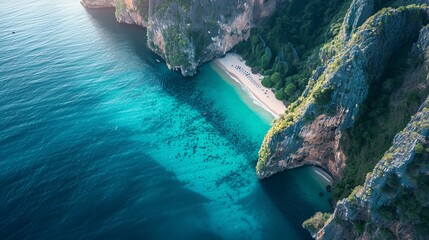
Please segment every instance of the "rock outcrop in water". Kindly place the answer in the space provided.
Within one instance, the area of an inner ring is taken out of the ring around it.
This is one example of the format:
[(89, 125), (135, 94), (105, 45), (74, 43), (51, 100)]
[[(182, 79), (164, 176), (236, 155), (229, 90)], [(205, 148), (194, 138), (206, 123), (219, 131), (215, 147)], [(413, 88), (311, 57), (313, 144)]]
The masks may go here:
[(379, 79), (390, 57), (405, 44), (416, 40), (423, 23), (427, 17), (427, 7), (412, 5), (395, 9), (391, 8), (381, 10), (373, 15), (369, 12), (374, 11), (373, 4), (369, 1), (355, 0), (352, 4), (342, 26), (343, 35), (336, 39), (337, 49), (341, 49), (334, 57), (325, 61), (326, 65), (318, 69), (301, 97), (289, 106), (284, 116), (277, 120), (266, 136), (260, 149), (258, 163), (256, 168), (258, 177), (262, 179), (281, 171), (306, 165), (317, 165), (328, 171), (336, 179), (340, 178), (344, 169), (346, 157), (340, 147), (340, 142), (342, 131), (352, 126), (359, 111), (360, 106), (367, 96), (369, 85)]
[(115, 14), (118, 21), (126, 23), (139, 25), (147, 28), (147, 45), (155, 52), (163, 57), (170, 69), (180, 69), (183, 75), (194, 75), (199, 65), (212, 59), (223, 55), (238, 43), (248, 38), (252, 27), (255, 22), (270, 15), (275, 11), (278, 0), (199, 0), (195, 1), (189, 0), (178, 1), (166, 0), (82, 0), (82, 4), (87, 8), (116, 7)]
[[(326, 170), (336, 179), (340, 179), (346, 166), (347, 157), (342, 149), (341, 142), (343, 131), (352, 127), (363, 103), (368, 95), (369, 87), (379, 80), (392, 55), (406, 45), (418, 40), (413, 49), (414, 54), (425, 61), (423, 72), (429, 72), (429, 28), (423, 26), (427, 21), (429, 10), (427, 6), (412, 5), (383, 9), (377, 12), (379, 1), (369, 0), (354, 0), (347, 11), (338, 35), (320, 50), (319, 56), (323, 66), (317, 68), (302, 96), (288, 107), (286, 114), (276, 121), (266, 136), (260, 149), (258, 163), (256, 168), (258, 177), (262, 179), (281, 171), (306, 165), (316, 165)], [(364, 187), (359, 187), (346, 199), (339, 201), (333, 215), (319, 214), (310, 222), (315, 224), (310, 230), (319, 239), (370, 239), (375, 238), (424, 239), (429, 233), (429, 177), (429, 139), (429, 97), (404, 130), (395, 137), (391, 148), (367, 177)], [(83, 4), (88, 8), (115, 7), (118, 21), (147, 27), (147, 43), (150, 48), (165, 59), (171, 69), (180, 69), (184, 75), (193, 75), (200, 64), (224, 54), (239, 42), (249, 37), (250, 29), (256, 21), (273, 13), (279, 0), (199, 0), (195, 1), (149, 0), (83, 0)], [(405, 3), (427, 3), (427, 0), (412, 0)]]

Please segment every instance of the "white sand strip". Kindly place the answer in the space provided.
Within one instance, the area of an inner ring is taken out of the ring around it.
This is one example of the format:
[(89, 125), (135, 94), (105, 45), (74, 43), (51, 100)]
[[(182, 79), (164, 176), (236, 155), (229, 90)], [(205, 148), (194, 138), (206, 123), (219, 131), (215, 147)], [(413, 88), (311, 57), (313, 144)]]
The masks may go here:
[(334, 183), (332, 178), (329, 174), (322, 169), (318, 167), (314, 166), (313, 167), (313, 171), (324, 179), (330, 184)]
[(243, 86), (247, 91), (251, 97), (257, 100), (256, 104), (260, 103), (262, 107), (266, 108), (270, 112), (277, 118), (280, 115), (284, 113), (286, 108), (284, 104), (280, 101), (275, 98), (275, 94), (269, 89), (265, 88), (261, 83), (262, 76), (259, 74), (252, 74), (250, 67), (246, 66), (242, 58), (237, 54), (229, 53), (223, 58), (214, 59), (214, 63), (221, 67), (224, 71)]

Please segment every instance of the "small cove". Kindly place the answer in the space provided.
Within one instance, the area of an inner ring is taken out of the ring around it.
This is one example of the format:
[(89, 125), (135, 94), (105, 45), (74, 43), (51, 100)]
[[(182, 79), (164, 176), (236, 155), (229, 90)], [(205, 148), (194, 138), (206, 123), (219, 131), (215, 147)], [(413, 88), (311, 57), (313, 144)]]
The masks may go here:
[(0, 235), (1, 239), (18, 238), (100, 238), (113, 237), (127, 239), (142, 237), (146, 239), (237, 239), (237, 235), (244, 239), (309, 239), (310, 235), (301, 227), (301, 223), (317, 211), (331, 211), (324, 181), (310, 168), (302, 168), (282, 173), (261, 182), (257, 180), (254, 168), (260, 143), (270, 126), (272, 116), (252, 101), (237, 83), (214, 70), (211, 64), (204, 64), (196, 77), (186, 78), (168, 70), (162, 61), (145, 47), (145, 31), (137, 27), (116, 23), (112, 10), (87, 11), (76, 1), (70, 0), (59, 3), (47, 1), (11, 1), (1, 2), (0, 43), (1, 62), (0, 75), (0, 112), (1, 116), (0, 147), (0, 204), (1, 224)]

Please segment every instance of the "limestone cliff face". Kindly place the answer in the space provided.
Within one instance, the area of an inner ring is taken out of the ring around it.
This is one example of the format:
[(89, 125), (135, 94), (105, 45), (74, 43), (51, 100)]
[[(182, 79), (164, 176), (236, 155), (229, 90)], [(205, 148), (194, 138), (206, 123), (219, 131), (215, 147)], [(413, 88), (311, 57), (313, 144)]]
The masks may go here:
[(166, 6), (155, 8), (152, 15), (149, 18), (148, 39), (148, 46), (165, 59), (169, 67), (175, 69), (180, 69), (183, 75), (193, 75), (199, 65), (212, 59), (223, 55), (241, 41), (248, 39), (253, 23), (264, 17), (268, 16), (274, 12), (277, 1), (273, 0), (266, 1), (260, 0), (198, 0), (191, 3), (187, 6), (183, 6), (178, 4), (173, 1)]
[(343, 36), (342, 36), (345, 40), (349, 40), (351, 36), (357, 29), (360, 26), (372, 15), (374, 14), (375, 10), (375, 4), (373, 0), (355, 0), (351, 5), (345, 17), (343, 24), (342, 32)]
[(115, 0), (94, 0), (90, 1), (86, 0), (82, 0), (81, 2), (85, 7), (90, 8), (111, 8), (115, 7)]
[(152, 1), (146, 0), (116, 0), (115, 7), (116, 8), (115, 15), (118, 21), (124, 23), (131, 24), (135, 24), (144, 27), (148, 27), (148, 16), (149, 6)]
[(367, 14), (373, 6), (360, 8), (353, 4), (369, 3), (367, 1), (355, 0), (352, 4), (343, 25), (343, 31), (350, 39), (344, 38), (341, 43), (343, 50), (330, 59), (325, 67), (319, 69), (300, 98), (288, 107), (286, 114), (276, 121), (266, 136), (260, 149), (258, 163), (256, 169), (259, 178), (265, 178), (283, 170), (308, 165), (317, 165), (328, 171), (335, 178), (341, 177), (345, 164), (345, 157), (339, 145), (342, 131), (352, 126), (360, 105), (366, 98), (370, 81), (377, 81), (391, 55), (405, 43), (416, 40), (423, 21), (427, 16), (427, 8), (412, 6), (395, 9), (386, 9), (375, 14), (364, 21), (371, 14)]
[(115, 13), (116, 19), (120, 22), (130, 24), (135, 24), (140, 26), (147, 27), (148, 25), (148, 11), (149, 3), (153, 0), (81, 0), (82, 5), (88, 8), (115, 8)]
[(251, 28), (255, 22), (270, 15), (275, 11), (277, 3), (282, 0), (186, 0), (182, 1), (164, 0), (82, 0), (83, 5), (90, 8), (109, 7), (115, 7), (117, 21), (147, 27), (147, 45), (164, 59), (170, 69), (179, 69), (183, 75), (194, 75), (198, 66), (216, 57), (223, 55), (241, 41), (248, 39)]
[[(427, 239), (429, 235), (427, 228), (429, 223), (426, 215), (429, 210), (429, 193), (427, 189), (429, 182), (429, 154), (424, 148), (429, 146), (429, 97), (403, 131), (396, 135), (392, 146), (376, 166), (372, 173), (368, 174), (364, 187), (358, 188), (347, 198), (339, 202), (334, 213), (324, 226), (317, 234), (317, 239), (404, 239)], [(423, 150), (418, 150), (418, 145), (422, 146)]]
[[(429, 214), (429, 111), (429, 96), (408, 124), (405, 129), (396, 135), (392, 146), (367, 177), (363, 187), (357, 187), (349, 197), (338, 202), (334, 213), (317, 234), (317, 239), (394, 239), (428, 239), (429, 233)], [(429, 82), (429, 25), (421, 29), (418, 40), (413, 47), (412, 52), (415, 57), (423, 59), (424, 63), (421, 67), (426, 74), (426, 83)]]

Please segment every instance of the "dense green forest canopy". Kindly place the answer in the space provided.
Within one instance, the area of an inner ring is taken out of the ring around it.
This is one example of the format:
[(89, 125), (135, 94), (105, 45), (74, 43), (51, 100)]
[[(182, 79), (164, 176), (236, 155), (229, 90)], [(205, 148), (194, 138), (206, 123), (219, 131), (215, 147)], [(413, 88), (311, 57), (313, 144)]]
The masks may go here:
[[(311, 75), (313, 70), (320, 64), (318, 55), (320, 47), (331, 40), (339, 33), (343, 19), (352, 0), (302, 0), (289, 2), (284, 6), (280, 7), (276, 14), (252, 30), (250, 40), (237, 46), (236, 50), (242, 55), (254, 73), (258, 72), (266, 76), (261, 83), (268, 88), (274, 88), (278, 99), (292, 102), (297, 99), (305, 88)], [(375, 0), (375, 6), (377, 10), (387, 6), (394, 6), (397, 1), (389, 0)], [(275, 74), (280, 74), (280, 81), (276, 75), (272, 76)]]
[(307, 84), (308, 80), (312, 73), (319, 63), (318, 50), (322, 44), (332, 39), (339, 31), (344, 16), (350, 2), (349, 0), (303, 0), (301, 1), (292, 1), (277, 11), (275, 15), (256, 28), (252, 29), (250, 40), (241, 44), (237, 47), (237, 51), (246, 59), (246, 64), (252, 67), (252, 72), (258, 72), (266, 76), (261, 83), (266, 87), (276, 89), (276, 97), (280, 100), (294, 101), (301, 93)]
[[(352, 0), (304, 0), (290, 2), (277, 11), (275, 15), (256, 28), (252, 29), (250, 39), (238, 46), (236, 50), (242, 55), (254, 72), (258, 72), (265, 76), (261, 84), (268, 88), (274, 88), (277, 99), (292, 102), (298, 98), (307, 85), (308, 81), (316, 67), (322, 65), (319, 56), (323, 45), (332, 41), (339, 33), (346, 13)], [(363, 105), (354, 127), (344, 132), (343, 143), (348, 160), (343, 178), (336, 183), (334, 187), (333, 197), (337, 200), (348, 196), (354, 187), (364, 183), (366, 174), (371, 171), (387, 149), (391, 146), (392, 139), (397, 132), (404, 128), (410, 117), (417, 109), (427, 94), (426, 90), (419, 91), (415, 90), (400, 94), (401, 99), (394, 109), (392, 105), (391, 94), (401, 87), (405, 70), (411, 68), (417, 68), (422, 62), (411, 61), (413, 57), (408, 55), (412, 44), (408, 42), (392, 59), (379, 81), (370, 86), (368, 98)], [(404, 5), (403, 0), (375, 0), (375, 11), (388, 7), (398, 7)], [(325, 89), (315, 95), (315, 102), (323, 104), (330, 95), (333, 89)], [(400, 108), (408, 108), (408, 111), (399, 111)]]

